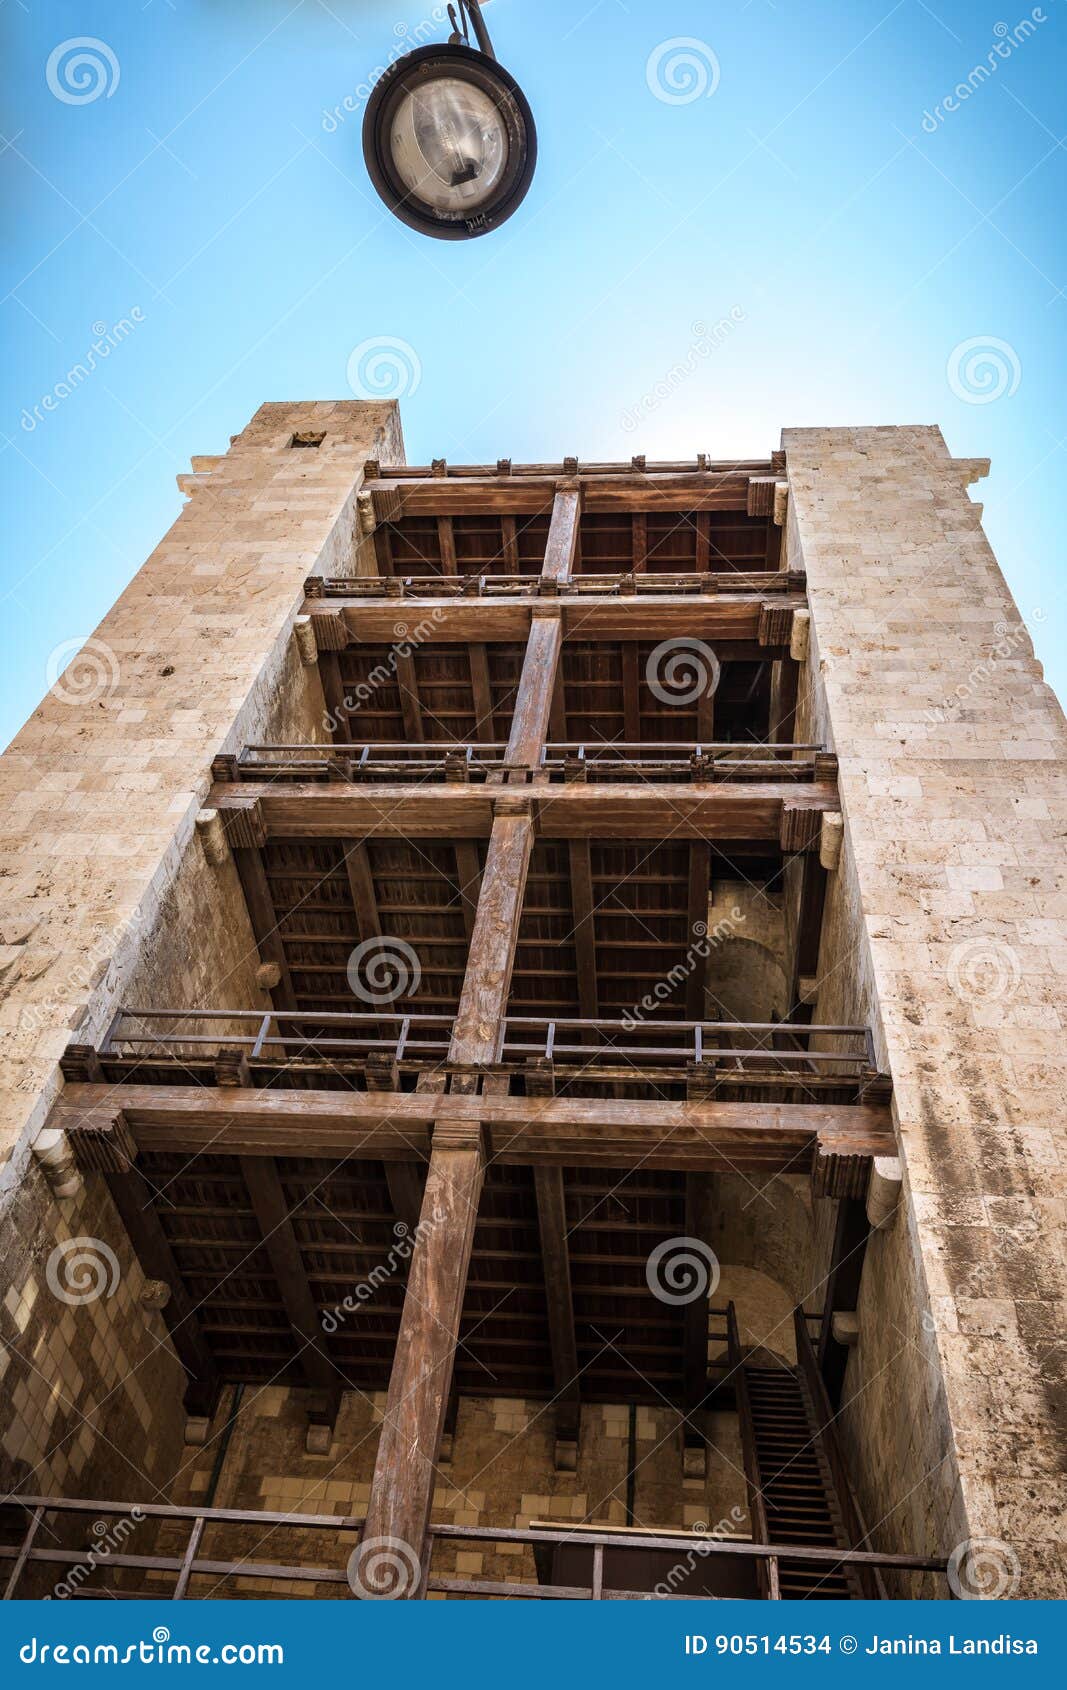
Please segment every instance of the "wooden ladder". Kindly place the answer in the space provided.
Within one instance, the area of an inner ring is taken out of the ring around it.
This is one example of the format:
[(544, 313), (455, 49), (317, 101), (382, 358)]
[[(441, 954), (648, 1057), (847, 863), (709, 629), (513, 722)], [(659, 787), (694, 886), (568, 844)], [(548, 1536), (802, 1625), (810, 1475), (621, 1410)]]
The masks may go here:
[[(745, 1361), (744, 1368), (758, 1482), (764, 1504), (768, 1541), (773, 1544), (849, 1548), (843, 1512), (823, 1448), (819, 1426), (804, 1380), (788, 1366), (758, 1366)], [(782, 1557), (778, 1567), (782, 1599), (858, 1599), (864, 1595), (856, 1569), (848, 1564), (828, 1564), (825, 1569)]]

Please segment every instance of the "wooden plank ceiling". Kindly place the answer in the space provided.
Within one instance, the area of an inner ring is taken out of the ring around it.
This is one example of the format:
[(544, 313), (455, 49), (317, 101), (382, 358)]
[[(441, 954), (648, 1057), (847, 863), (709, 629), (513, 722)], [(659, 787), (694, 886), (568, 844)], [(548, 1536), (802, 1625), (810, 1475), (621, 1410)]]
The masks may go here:
[[(385, 644), (352, 645), (337, 653), (341, 694), (355, 705), (336, 724), (334, 738), (338, 744), (507, 742), (525, 647), (512, 643), (458, 644), (433, 642), (414, 647), (401, 673)], [(551, 738), (589, 744), (687, 742), (706, 740), (766, 742), (769, 729), (771, 663), (757, 659), (734, 660), (726, 642), (716, 650), (722, 665), (712, 720), (698, 721), (697, 704), (675, 703), (654, 693), (648, 682), (648, 663), (657, 642), (566, 639), (562, 651), (562, 710), (556, 712)]]
[[(589, 1400), (677, 1400), (682, 1392), (683, 1311), (653, 1297), (644, 1275), (647, 1252), (657, 1240), (685, 1232), (685, 1175), (673, 1171), (564, 1170), (576, 1335), (584, 1396)], [(299, 1351), (237, 1157), (146, 1154), (139, 1161), (148, 1182), (168, 1195), (157, 1211), (220, 1376), (231, 1380), (303, 1384)], [(320, 1317), (350, 1299), (355, 1307), (316, 1340), (348, 1386), (366, 1391), (383, 1390), (388, 1384), (406, 1282), (403, 1262), (390, 1272), (400, 1222), (382, 1162), (354, 1158), (339, 1165), (287, 1156), (276, 1163), (306, 1279)], [(479, 1212), (456, 1361), (456, 1386), (463, 1395), (552, 1396), (552, 1381), (544, 1277), (532, 1168), (494, 1165), (488, 1170)], [(375, 1274), (372, 1296), (358, 1294)]]
[[(583, 513), (580, 521), (579, 550), (573, 573), (716, 571), (777, 567), (781, 533), (768, 516), (749, 516), (744, 510)], [(551, 494), (543, 515), (480, 514), (408, 516), (378, 524), (374, 541), (381, 573), (394, 575), (473, 574), (538, 576), (541, 572), (548, 533)]]

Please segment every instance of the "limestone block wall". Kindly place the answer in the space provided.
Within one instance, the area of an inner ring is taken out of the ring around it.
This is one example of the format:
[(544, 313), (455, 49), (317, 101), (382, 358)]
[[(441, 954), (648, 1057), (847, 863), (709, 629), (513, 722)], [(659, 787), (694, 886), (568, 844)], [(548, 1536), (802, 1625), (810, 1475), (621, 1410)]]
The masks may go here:
[(864, 1480), (864, 1508), (882, 1546), (947, 1551), (970, 1539), (987, 1552), (984, 1594), (1063, 1597), (1067, 1588), (1062, 1549), (1064, 1034), (1067, 927), (1062, 844), (1067, 792), (1064, 722), (965, 489), (968, 466), (953, 462), (937, 428), (786, 429), (789, 482), (788, 567), (806, 569), (813, 631), (800, 735), (827, 738), (839, 757), (845, 843), (841, 869), (833, 878), (820, 969), (819, 1019), (870, 1014), (895, 1087), (894, 1108), (906, 1170), (905, 1201), (891, 1230), (873, 1242), (863, 1277), (860, 1342), (850, 1361), (844, 1418)]
[(160, 1500), (160, 1478), (173, 1474), (181, 1464), (184, 1376), (170, 1345), (161, 1315), (140, 1302), (144, 1278), (101, 1179), (92, 1177), (77, 1196), (56, 1206), (39, 1170), (34, 1167), (12, 1199), (4, 1261), (5, 1286), (0, 1303), (0, 1492), (129, 1497), (131, 1501)]
[[(84, 1215), (74, 1201), (57, 1201), (30, 1163), (29, 1148), (62, 1082), (56, 1062), (69, 1041), (96, 1041), (119, 1005), (264, 1007), (253, 977), (258, 959), (233, 866), (208, 869), (193, 825), (209, 786), (211, 757), (252, 740), (325, 738), (325, 706), (316, 669), (302, 666), (291, 635), (307, 575), (354, 573), (358, 547), (356, 500), (365, 458), (404, 459), (396, 405), (351, 402), (266, 405), (218, 460), (198, 460), (199, 474), (183, 480), (191, 502), (0, 760), (0, 1258), (10, 1296), (0, 1350), (0, 1443), (10, 1461), (40, 1462), (42, 1452), (25, 1441), (30, 1423), (13, 1396), (20, 1383), (61, 1403), (68, 1391), (53, 1344), (58, 1323), (69, 1319), (48, 1288), (47, 1265), (64, 1230), (98, 1239), (120, 1260), (120, 1285), (136, 1284), (123, 1232), (108, 1198), (92, 1181)], [(115, 1434), (120, 1448), (136, 1449), (148, 1479), (167, 1483), (175, 1470), (172, 1429), (147, 1442), (81, 1361), (78, 1412), (97, 1451)], [(105, 1348), (125, 1355), (131, 1380), (140, 1364), (143, 1322), (130, 1317), (124, 1292), (73, 1310), (80, 1329), (102, 1322)], [(48, 1470), (57, 1484), (75, 1480), (91, 1494), (122, 1494), (130, 1485), (103, 1460), (86, 1472), (63, 1466), (61, 1452)], [(150, 1401), (180, 1406), (180, 1394), (154, 1375)], [(318, 447), (292, 447), (294, 434), (322, 433)], [(178, 1365), (164, 1344), (154, 1370)]]

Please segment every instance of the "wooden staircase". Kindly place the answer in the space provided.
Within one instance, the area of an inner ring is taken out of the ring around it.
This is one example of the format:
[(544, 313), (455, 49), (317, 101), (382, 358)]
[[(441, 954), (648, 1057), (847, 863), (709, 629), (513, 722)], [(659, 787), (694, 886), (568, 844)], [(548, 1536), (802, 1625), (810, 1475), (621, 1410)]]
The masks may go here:
[[(769, 1541), (773, 1544), (799, 1544), (829, 1548), (849, 1548), (842, 1513), (809, 1398), (799, 1373), (788, 1367), (759, 1367), (744, 1363), (755, 1453)], [(855, 1568), (842, 1565), (819, 1568), (782, 1558), (779, 1564), (780, 1591), (782, 1599), (858, 1599), (863, 1595)]]
[[(798, 1364), (794, 1369), (767, 1350), (744, 1353), (739, 1342), (735, 1311), (731, 1303), (727, 1311), (729, 1365), (734, 1373), (754, 1539), (771, 1545), (868, 1550), (872, 1548), (850, 1484), (803, 1312), (798, 1310), (795, 1318)], [(762, 1594), (771, 1599), (882, 1599), (886, 1593), (880, 1574), (868, 1566), (829, 1561), (823, 1566), (792, 1560), (786, 1553), (766, 1564)]]

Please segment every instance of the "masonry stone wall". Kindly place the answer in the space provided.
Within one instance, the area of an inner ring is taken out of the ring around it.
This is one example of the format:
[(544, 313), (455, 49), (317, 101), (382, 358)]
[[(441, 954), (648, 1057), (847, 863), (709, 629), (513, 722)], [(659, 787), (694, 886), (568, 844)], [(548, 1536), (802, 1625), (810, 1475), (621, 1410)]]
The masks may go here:
[[(522, 1398), (463, 1398), (460, 1402), (451, 1458), (441, 1462), (431, 1518), (445, 1524), (522, 1528), (533, 1520), (620, 1527), (626, 1523), (630, 1407), (627, 1403), (584, 1405), (576, 1473), (555, 1471), (555, 1416), (551, 1404)], [(361, 1517), (368, 1501), (386, 1395), (349, 1390), (344, 1392), (329, 1451), (319, 1455), (306, 1452), (307, 1392), (274, 1385), (245, 1387), (235, 1415), (233, 1387), (224, 1391), (203, 1448), (168, 1447), (169, 1467), (160, 1500), (194, 1506)], [(720, 1535), (747, 1535), (749, 1528), (742, 1450), (736, 1413), (709, 1415), (708, 1467), (705, 1479), (683, 1478), (681, 1417), (666, 1405), (641, 1405), (635, 1409), (634, 1523), (650, 1530), (709, 1528)], [(355, 1539), (336, 1530), (258, 1525), (212, 1527), (202, 1552), (217, 1559), (241, 1559), (324, 1567), (343, 1574)], [(791, 1290), (756, 1268), (726, 1263), (712, 1302), (735, 1299), (742, 1341), (792, 1359)], [(434, 1554), (434, 1573), (446, 1576), (537, 1582), (532, 1552), (527, 1546), (485, 1543), (442, 1544)], [(203, 1574), (191, 1587), (193, 1597), (307, 1596), (348, 1598), (348, 1583), (263, 1580), (240, 1574), (227, 1580)], [(189, 1528), (146, 1520), (138, 1524), (125, 1545), (133, 1554), (181, 1555)], [(95, 1581), (161, 1594), (173, 1586), (174, 1573), (114, 1575), (104, 1564)], [(42, 1595), (55, 1576), (42, 1569), (28, 1593)], [(120, 1474), (111, 1488), (89, 1493), (114, 1498), (127, 1495)], [(91, 1542), (91, 1524), (70, 1542)], [(130, 1499), (147, 1500), (143, 1488)]]
[(966, 491), (970, 466), (953, 461), (937, 428), (786, 429), (789, 482), (788, 567), (807, 569), (812, 635), (799, 727), (802, 739), (827, 738), (838, 754), (845, 841), (841, 868), (831, 879), (817, 1018), (868, 1016), (894, 1083), (894, 1112), (906, 1171), (904, 1199), (892, 1228), (871, 1243), (860, 1296), (860, 1343), (850, 1359), (844, 1417), (873, 1535), (881, 1547), (948, 1552), (969, 1539), (985, 1557), (985, 1594), (1063, 1597), (1067, 1592), (1062, 1545), (1064, 1035), (1067, 926), (1062, 846), (1066, 791), (1064, 723)]
[[(76, 1199), (56, 1199), (28, 1153), (61, 1084), (57, 1061), (69, 1041), (97, 1042), (119, 1006), (266, 1007), (254, 977), (258, 957), (232, 863), (209, 869), (194, 828), (215, 755), (255, 740), (323, 740), (325, 709), (316, 667), (304, 668), (291, 636), (307, 574), (352, 574), (358, 561), (356, 497), (366, 456), (402, 462), (403, 448), (394, 404), (264, 405), (222, 458), (199, 461), (186, 509), (0, 760), (0, 1249), (7, 1295), (0, 1318), (0, 1438), (8, 1484), (101, 1496), (147, 1497), (170, 1485), (181, 1459), (181, 1375), (160, 1319), (137, 1304), (140, 1274), (108, 1194), (94, 1177)], [(84, 1235), (118, 1263), (116, 1291), (82, 1304), (65, 1303), (51, 1287), (48, 1270), (57, 1249)], [(313, 430), (325, 435), (318, 448), (292, 448), (294, 433)]]

